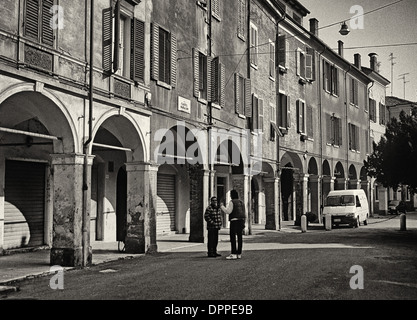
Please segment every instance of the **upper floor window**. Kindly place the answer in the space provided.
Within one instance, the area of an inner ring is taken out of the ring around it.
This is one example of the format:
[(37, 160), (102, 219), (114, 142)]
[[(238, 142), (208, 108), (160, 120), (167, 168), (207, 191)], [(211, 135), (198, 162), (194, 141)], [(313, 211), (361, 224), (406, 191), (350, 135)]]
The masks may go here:
[(159, 26), (157, 23), (153, 23), (152, 26), (151, 55), (151, 78), (161, 83), (174, 87), (176, 86), (177, 72), (177, 40), (175, 35)]
[(257, 133), (263, 132), (264, 125), (263, 124), (264, 114), (263, 99), (260, 99), (257, 94), (252, 94), (252, 111), (251, 124), (251, 128), (252, 132), (259, 132)]
[(269, 45), (269, 75), (272, 80), (275, 79), (275, 63), (276, 65), (275, 58), (275, 43), (270, 40)]
[(290, 118), (290, 97), (282, 93), (279, 93), (278, 109), (278, 126), (286, 132), (288, 128), (290, 128), (291, 123)]
[(211, 4), (212, 14), (216, 19), (220, 20), (220, 0), (210, 0), (212, 1)]
[(369, 117), (371, 121), (376, 122), (376, 101), (372, 99), (369, 99)]
[(328, 92), (335, 95), (339, 95), (339, 79), (338, 68), (335, 66), (324, 60), (323, 61), (323, 89)]
[(313, 55), (309, 54), (302, 50), (298, 48), (296, 52), (296, 73), (301, 79), (306, 80), (313, 80)]
[(205, 100), (205, 101), (209, 100), (208, 97), (211, 97), (211, 92), (209, 92), (211, 87), (210, 70), (211, 58), (205, 55), (196, 49), (194, 47), (193, 51), (194, 67), (194, 95), (199, 99)]
[(102, 66), (105, 73), (110, 74), (114, 73), (135, 81), (144, 81), (145, 59), (145, 25), (143, 21), (133, 18), (129, 12), (122, 10), (120, 1), (117, 1), (115, 6), (103, 10), (102, 15), (102, 27), (103, 31), (102, 48)]
[(54, 0), (25, 0), (24, 24), (24, 28), (25, 36), (29, 37), (41, 43), (46, 45), (53, 46), (54, 42), (54, 30), (52, 29), (50, 24), (52, 20), (53, 16), (52, 6), (54, 5)]
[(339, 118), (333, 115), (327, 114), (326, 115), (326, 127), (327, 143), (336, 146), (341, 146), (342, 144), (342, 123), (341, 118)]
[(252, 116), (251, 89), (251, 80), (247, 79), (240, 75), (241, 74), (236, 73), (235, 76), (235, 112), (241, 116), (250, 117)]
[(302, 100), (297, 100), (296, 106), (297, 118), (297, 132), (302, 134), (306, 134), (306, 106), (304, 101)]
[(385, 125), (386, 123), (386, 109), (385, 105), (384, 105), (381, 103), (379, 103), (379, 122), (381, 125)]
[(359, 84), (357, 80), (353, 78), (351, 78), (350, 81), (350, 103), (356, 106), (358, 106), (358, 100)]
[(256, 68), (258, 65), (258, 30), (256, 26), (251, 22), (250, 25), (250, 62), (252, 66)]
[(359, 127), (351, 123), (349, 123), (349, 149), (355, 151), (359, 151), (360, 149), (360, 142), (359, 131)]
[(285, 34), (282, 34), (278, 36), (278, 63), (281, 71), (284, 71), (288, 68), (289, 64), (288, 56), (289, 54), (289, 42)]
[(244, 0), (238, 0), (238, 18), (237, 35), (243, 40), (245, 40), (245, 33), (246, 29), (245, 25), (246, 17), (246, 1)]

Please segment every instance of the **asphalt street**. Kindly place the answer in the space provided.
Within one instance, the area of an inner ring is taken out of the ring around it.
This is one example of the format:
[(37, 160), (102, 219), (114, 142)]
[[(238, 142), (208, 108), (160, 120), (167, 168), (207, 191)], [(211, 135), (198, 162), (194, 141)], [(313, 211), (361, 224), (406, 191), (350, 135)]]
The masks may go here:
[(230, 244), (226, 241), (220, 242), (218, 248), (222, 256), (218, 258), (210, 258), (206, 256), (205, 244), (186, 245), (168, 252), (142, 256), (137, 258), (110, 262), (84, 269), (76, 269), (64, 273), (63, 289), (51, 289), (51, 276), (24, 280), (19, 283), (19, 290), (2, 298), (6, 300), (36, 299), (47, 300), (168, 300), (176, 301), (205, 300), (245, 300), (250, 301), (261, 300), (417, 300), (417, 213), (407, 213), (407, 231), (399, 231), (399, 217), (371, 218), (368, 225), (357, 228), (340, 227), (327, 232), (320, 226), (311, 225), (307, 232), (285, 232), (265, 230), (254, 235), (244, 236), (244, 247), (242, 259), (230, 261), (224, 258), (229, 254)]

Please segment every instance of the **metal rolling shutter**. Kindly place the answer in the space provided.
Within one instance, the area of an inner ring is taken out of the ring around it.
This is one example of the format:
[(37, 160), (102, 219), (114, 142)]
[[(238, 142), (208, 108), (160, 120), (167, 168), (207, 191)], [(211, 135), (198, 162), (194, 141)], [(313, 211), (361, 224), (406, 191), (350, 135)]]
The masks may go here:
[(169, 233), (176, 230), (175, 225), (175, 175), (158, 174), (157, 181), (157, 233), (158, 235)]
[(45, 164), (20, 161), (12, 161), (8, 160), (6, 163), (5, 184), (4, 229), (4, 248), (6, 249), (22, 247), (26, 245), (31, 246), (44, 245), (44, 217), (45, 195)]

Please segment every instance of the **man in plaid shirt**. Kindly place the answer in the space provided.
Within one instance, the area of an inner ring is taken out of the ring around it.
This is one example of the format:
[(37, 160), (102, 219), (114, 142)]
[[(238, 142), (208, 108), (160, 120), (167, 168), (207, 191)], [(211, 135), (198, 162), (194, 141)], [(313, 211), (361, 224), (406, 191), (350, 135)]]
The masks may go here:
[(220, 229), (222, 225), (222, 220), (220, 210), (217, 204), (217, 198), (212, 196), (210, 205), (206, 209), (204, 217), (207, 223), (208, 237), (208, 257), (217, 257), (222, 255), (217, 253), (218, 235)]

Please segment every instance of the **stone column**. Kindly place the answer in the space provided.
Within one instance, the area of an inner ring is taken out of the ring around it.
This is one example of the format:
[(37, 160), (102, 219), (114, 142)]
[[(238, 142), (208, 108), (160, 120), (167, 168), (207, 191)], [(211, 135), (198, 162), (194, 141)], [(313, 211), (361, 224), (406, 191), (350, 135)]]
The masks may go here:
[(266, 222), (265, 229), (272, 230), (280, 230), (281, 221), (279, 203), (280, 190), (279, 189), (279, 178), (264, 178), (265, 188), (266, 210)]
[[(85, 156), (81, 154), (52, 154), (53, 189), (53, 233), (52, 246), (50, 254), (50, 265), (56, 265), (77, 267), (91, 265), (92, 255), (92, 250), (90, 246), (89, 234), (90, 230), (91, 170), (93, 156), (88, 156), (87, 165), (87, 179), (83, 182), (83, 173)], [(86, 251), (85, 262), (83, 256), (83, 248)], [(88, 222), (83, 227), (83, 219)], [(83, 230), (85, 238), (83, 247)]]
[(349, 189), (360, 189), (361, 187), (361, 180), (359, 179), (352, 179), (350, 180), (349, 181)]
[(132, 162), (126, 164), (127, 178), (127, 232), (125, 240), (125, 249), (127, 253), (151, 253), (157, 251), (156, 234), (156, 192), (157, 166), (148, 163), (140, 162)]
[(1, 256), (3, 252), (4, 236), (4, 200), (5, 196), (4, 192), (5, 184), (5, 162), (4, 155), (2, 149), (4, 148), (0, 148), (0, 254)]
[(204, 219), (205, 208), (209, 205), (209, 184), (210, 174), (208, 170), (204, 170), (202, 166), (191, 166), (189, 174), (190, 178), (190, 229), (189, 242), (199, 242), (203, 243), (207, 237), (206, 223)]
[(320, 198), (321, 196), (320, 183), (321, 178), (317, 175), (310, 175), (309, 178), (309, 184), (311, 192), (311, 212), (315, 214), (319, 220), (317, 221), (321, 221), (321, 217), (320, 206), (321, 205)]

